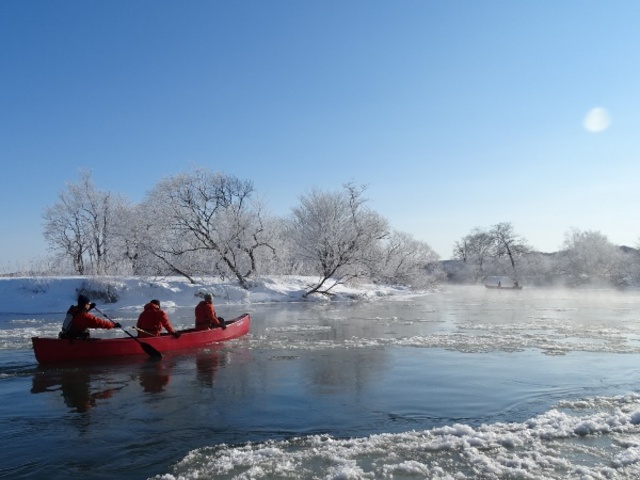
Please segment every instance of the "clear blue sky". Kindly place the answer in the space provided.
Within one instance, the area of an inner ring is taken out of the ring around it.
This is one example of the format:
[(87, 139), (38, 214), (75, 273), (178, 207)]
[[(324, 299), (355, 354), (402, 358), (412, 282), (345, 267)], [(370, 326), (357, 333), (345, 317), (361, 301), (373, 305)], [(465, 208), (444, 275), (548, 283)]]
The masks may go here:
[[(389, 220), (392, 226), (430, 244), (444, 258), (449, 258), (453, 244), (473, 228), (508, 221), (539, 251), (557, 251), (570, 227), (600, 231), (616, 244), (636, 245), (640, 236), (640, 1), (477, 1), (273, 0), (269, 1), (5, 0), (0, 3), (0, 229), (0, 264), (46, 255), (41, 216), (69, 181), (77, 181), (79, 169), (91, 169), (98, 188), (121, 193), (136, 203), (162, 177), (202, 166), (252, 181), (275, 215), (285, 215), (311, 187), (333, 190), (350, 181), (368, 185), (369, 205)], [(593, 133), (583, 125), (587, 113), (598, 106), (609, 111), (610, 127)]]

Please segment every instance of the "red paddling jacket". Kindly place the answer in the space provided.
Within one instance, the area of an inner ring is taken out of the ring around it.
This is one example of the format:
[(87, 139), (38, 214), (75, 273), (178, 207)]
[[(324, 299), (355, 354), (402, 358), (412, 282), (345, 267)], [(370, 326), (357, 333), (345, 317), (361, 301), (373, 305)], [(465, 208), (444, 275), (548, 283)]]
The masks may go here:
[[(159, 336), (163, 327), (170, 333), (174, 334), (175, 332), (165, 312), (159, 306), (154, 303), (147, 303), (144, 307), (143, 311), (140, 315), (137, 322), (137, 327), (154, 336)], [(139, 331), (137, 336), (144, 337), (151, 336)]]
[(82, 306), (71, 306), (66, 315), (72, 315), (72, 321), (64, 332), (65, 338), (89, 338), (88, 328), (110, 329), (114, 328), (114, 324), (110, 321), (102, 319), (93, 315), (89, 314), (87, 310)]
[(202, 300), (195, 308), (195, 326), (196, 330), (205, 330), (211, 328), (209, 327), (221, 326), (221, 322), (219, 321), (215, 311), (214, 305), (210, 302), (206, 300)]

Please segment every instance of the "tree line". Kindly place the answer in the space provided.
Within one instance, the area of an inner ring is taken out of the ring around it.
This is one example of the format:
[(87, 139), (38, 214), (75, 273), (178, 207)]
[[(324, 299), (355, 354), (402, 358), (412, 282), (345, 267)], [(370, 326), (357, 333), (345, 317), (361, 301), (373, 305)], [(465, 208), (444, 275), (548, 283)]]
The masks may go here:
[(552, 253), (546, 253), (535, 251), (523, 236), (516, 233), (511, 223), (505, 222), (489, 227), (476, 227), (468, 234), (454, 244), (453, 257), (456, 261), (445, 267), (449, 281), (460, 283), (472, 283), (485, 282), (493, 277), (508, 277), (513, 282), (544, 285), (553, 284), (567, 286), (593, 285), (622, 287), (640, 285), (640, 251), (634, 248), (614, 245), (605, 235), (598, 231), (573, 228), (565, 233), (565, 238), (559, 251)]
[(368, 206), (364, 187), (349, 183), (334, 191), (313, 190), (300, 196), (299, 202), (284, 219), (270, 214), (257, 195), (252, 182), (204, 168), (162, 178), (137, 205), (131, 202), (122, 195), (97, 189), (90, 171), (81, 171), (79, 180), (67, 184), (54, 203), (43, 211), (44, 236), (53, 254), (53, 269), (62, 274), (95, 275), (181, 275), (194, 284), (199, 277), (214, 276), (233, 279), (244, 288), (249, 288), (251, 279), (258, 275), (304, 275), (318, 278), (305, 293), (330, 294), (334, 285), (357, 280), (425, 287), (442, 280), (438, 256), (427, 243), (417, 240), (408, 233), (393, 230), (387, 220)]
[(334, 191), (312, 190), (300, 196), (299, 201), (284, 218), (271, 215), (259, 198), (252, 182), (219, 172), (197, 169), (161, 179), (138, 204), (131, 203), (123, 195), (97, 189), (90, 171), (81, 172), (78, 182), (70, 182), (60, 191), (56, 202), (43, 210), (44, 236), (53, 254), (47, 269), (58, 274), (96, 275), (183, 276), (193, 283), (206, 275), (236, 280), (243, 288), (250, 288), (252, 278), (261, 275), (304, 275), (318, 278), (305, 293), (329, 294), (336, 284), (359, 280), (424, 288), (444, 281), (475, 284), (490, 281), (492, 277), (507, 277), (522, 284), (542, 284), (559, 283), (574, 285), (598, 282), (616, 286), (640, 285), (640, 256), (637, 249), (613, 245), (601, 231), (568, 230), (560, 251), (552, 253), (537, 252), (507, 221), (488, 227), (476, 227), (453, 245), (452, 261), (440, 262), (438, 256), (427, 243), (417, 240), (409, 233), (393, 230), (387, 220), (369, 207), (364, 186), (349, 183)]

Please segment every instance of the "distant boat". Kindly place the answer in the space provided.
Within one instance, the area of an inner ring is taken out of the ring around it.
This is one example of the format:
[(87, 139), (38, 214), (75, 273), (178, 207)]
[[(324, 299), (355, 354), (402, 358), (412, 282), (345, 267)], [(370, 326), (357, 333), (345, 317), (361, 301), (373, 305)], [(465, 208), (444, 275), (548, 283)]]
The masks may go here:
[(492, 285), (486, 285), (485, 283), (485, 287), (489, 289), (493, 289), (512, 290), (521, 290), (523, 286), (517, 285), (510, 286)]

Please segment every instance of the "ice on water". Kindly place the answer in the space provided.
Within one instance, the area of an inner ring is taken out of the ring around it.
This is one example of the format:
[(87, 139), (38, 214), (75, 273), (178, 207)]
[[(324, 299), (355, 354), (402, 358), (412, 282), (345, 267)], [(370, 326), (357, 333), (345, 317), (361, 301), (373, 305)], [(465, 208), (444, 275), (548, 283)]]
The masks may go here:
[(623, 396), (594, 398), (585, 400), (560, 402), (555, 408), (521, 423), (496, 423), (475, 428), (460, 423), (424, 431), (412, 431), (396, 434), (380, 434), (362, 438), (341, 439), (320, 435), (236, 446), (222, 445), (192, 451), (174, 467), (171, 473), (156, 477), (163, 480), (209, 478), (259, 479), (266, 478), (351, 479), (376, 479), (380, 478), (407, 479), (425, 478), (436, 479), (511, 478), (534, 479), (546, 478), (621, 479), (639, 478), (640, 469), (640, 394), (631, 394)]

